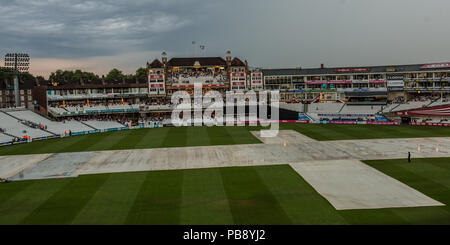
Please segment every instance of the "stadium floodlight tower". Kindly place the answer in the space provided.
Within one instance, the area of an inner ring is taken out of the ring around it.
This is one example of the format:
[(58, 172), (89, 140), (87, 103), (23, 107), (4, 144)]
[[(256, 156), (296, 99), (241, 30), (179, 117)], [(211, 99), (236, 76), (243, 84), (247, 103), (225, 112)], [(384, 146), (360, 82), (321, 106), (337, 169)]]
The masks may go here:
[(28, 54), (24, 53), (9, 53), (5, 55), (4, 64), (5, 62), (5, 67), (10, 70), (13, 74), (14, 78), (14, 85), (15, 103), (16, 107), (20, 107), (19, 90), (19, 77), (20, 73), (28, 71), (30, 58)]

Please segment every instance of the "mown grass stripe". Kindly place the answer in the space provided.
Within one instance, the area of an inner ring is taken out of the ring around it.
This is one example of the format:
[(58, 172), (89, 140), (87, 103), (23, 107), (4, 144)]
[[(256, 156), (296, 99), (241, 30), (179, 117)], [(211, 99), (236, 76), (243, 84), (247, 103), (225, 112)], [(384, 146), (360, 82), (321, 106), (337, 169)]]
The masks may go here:
[(208, 136), (207, 129), (206, 127), (188, 127), (186, 130), (186, 144), (190, 146), (205, 146), (210, 145), (210, 140)]
[(447, 161), (444, 159), (414, 159), (412, 163), (408, 163), (406, 159), (388, 160), (365, 161), (365, 163), (406, 184), (427, 196), (445, 204), (447, 206), (431, 207), (401, 208), (387, 209), (395, 215), (412, 224), (450, 224), (450, 207), (447, 205), (450, 204), (450, 186), (448, 180), (449, 172), (444, 168), (433, 166), (433, 162)]
[(346, 220), (336, 212), (335, 208), (323, 197), (312, 188), (310, 184), (305, 181), (297, 172), (288, 165), (281, 165), (277, 166), (267, 166), (255, 168), (262, 180), (271, 192), (285, 212), (295, 225), (307, 224), (312, 225), (331, 224), (347, 224)]
[(395, 215), (400, 217), (405, 220), (410, 224), (419, 225), (450, 225), (450, 215), (449, 210), (444, 207), (414, 207), (412, 208), (400, 208), (392, 209), (392, 211)]
[(183, 181), (182, 203), (180, 217), (180, 224), (185, 225), (223, 225), (232, 224), (233, 220), (223, 185), (220, 169), (214, 168), (212, 169), (206, 169), (184, 170)]
[(207, 127), (207, 132), (209, 140), (211, 145), (221, 145), (234, 144), (236, 143), (229, 133), (225, 128), (227, 127), (225, 126), (215, 126), (211, 127)]
[(221, 171), (222, 178), (233, 218), (234, 223), (240, 225), (279, 225), (283, 224), (286, 225), (291, 224), (291, 220), (280, 206), (276, 199), (272, 194), (256, 172), (255, 168), (249, 167), (239, 167), (235, 168), (222, 168)]
[(122, 145), (120, 145), (127, 141), (124, 140), (129, 136), (129, 135), (133, 133), (132, 130), (123, 130), (125, 131), (113, 132), (115, 133), (110, 132), (107, 136), (103, 137), (99, 134), (93, 135), (92, 136), (91, 140), (95, 140), (95, 144), (91, 144), (87, 147), (82, 150), (85, 151), (94, 151), (103, 150), (124, 149), (128, 149)]
[(187, 146), (187, 142), (186, 135), (187, 137), (186, 127), (170, 127), (166, 137), (165, 138), (162, 143), (163, 147), (182, 147)]
[(104, 174), (100, 175), (86, 175), (71, 179), (71, 181), (48, 199), (22, 220), (21, 224), (70, 224), (78, 213), (104, 183), (110, 175), (108, 174)]
[(165, 127), (167, 128), (144, 129), (139, 130), (134, 133), (137, 135), (142, 137), (136, 145), (136, 148), (141, 149), (150, 148), (154, 148), (163, 147), (163, 141), (165, 140), (170, 129), (170, 128)]
[(223, 127), (233, 139), (233, 141), (237, 144), (253, 144), (262, 143), (261, 141), (251, 134), (247, 127), (225, 127), (227, 126)]
[(132, 173), (112, 174), (79, 213), (72, 222), (72, 224), (95, 225), (118, 225), (124, 223), (142, 185), (147, 175), (147, 172), (136, 172)]
[(179, 224), (180, 218), (180, 210), (182, 195), (183, 175), (183, 171), (156, 171), (154, 172), (148, 172), (144, 182), (139, 191), (136, 199), (132, 207), (129, 212), (125, 224), (161, 224), (174, 225)]
[[(337, 125), (328, 125), (316, 124), (312, 124), (307, 126), (303, 125), (296, 125), (297, 127), (295, 129), (296, 131), (309, 137), (320, 141), (321, 140), (329, 140), (342, 139), (351, 138), (346, 133), (344, 128), (336, 128)], [(284, 125), (282, 125), (283, 130), (284, 129)]]
[(448, 176), (448, 175), (443, 168), (436, 168), (432, 165), (427, 167), (429, 161), (434, 161), (431, 159), (413, 159), (414, 163), (409, 163), (405, 160), (385, 160), (365, 161), (363, 162), (392, 177), (408, 185), (412, 188), (442, 203), (450, 203), (450, 187), (447, 181), (440, 183), (444, 177), (445, 180)]
[(368, 209), (366, 210), (343, 210), (337, 211), (340, 215), (346, 219), (348, 223), (355, 225), (369, 225), (367, 224), (374, 225), (406, 225), (411, 224), (410, 222), (399, 215), (396, 214), (393, 210), (389, 209)]
[(14, 196), (19, 193), (30, 185), (34, 183), (33, 181), (17, 181), (19, 182), (15, 182), (6, 184), (1, 184), (0, 187), (0, 204), (1, 204), (7, 201)]
[[(61, 180), (50, 180), (28, 181), (24, 181), (14, 182), (7, 184), (9, 188), (16, 190), (16, 194), (4, 202), (0, 203), (0, 224), (18, 224), (20, 222), (37, 208), (48, 200), (51, 196), (71, 181), (67, 179)], [(22, 186), (19, 188), (15, 188), (15, 186)], [(4, 196), (4, 193), (0, 194)]]

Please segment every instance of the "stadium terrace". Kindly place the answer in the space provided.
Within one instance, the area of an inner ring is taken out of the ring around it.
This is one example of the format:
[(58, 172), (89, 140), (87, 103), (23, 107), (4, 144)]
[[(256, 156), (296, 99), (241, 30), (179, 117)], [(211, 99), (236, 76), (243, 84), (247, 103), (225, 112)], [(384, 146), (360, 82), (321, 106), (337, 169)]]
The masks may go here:
[[(146, 79), (137, 79), (107, 80), (104, 76), (100, 79), (80, 79), (76, 81), (56, 80), (45, 81), (22, 78), (19, 84), (21, 107), (14, 107), (14, 88), (12, 79), (0, 80), (0, 102), (2, 121), (1, 133), (3, 141), (29, 136), (29, 132), (35, 132), (31, 138), (51, 137), (65, 135), (69, 132), (95, 132), (126, 127), (154, 127), (171, 126), (171, 113), (175, 106), (171, 100), (171, 96), (178, 91), (185, 91), (190, 95), (194, 95), (194, 84), (201, 84), (202, 95), (212, 91), (217, 91), (224, 96), (227, 91), (242, 92), (253, 91), (258, 94), (262, 91), (279, 91), (280, 120), (285, 122), (367, 124), (391, 124), (396, 125), (402, 123), (418, 125), (446, 126), (450, 115), (450, 62), (442, 63), (407, 65), (336, 67), (326, 67), (322, 64), (319, 68), (285, 68), (281, 69), (251, 68), (247, 60), (232, 56), (229, 50), (224, 57), (169, 57), (164, 51), (160, 57), (153, 58), (145, 65)], [(235, 114), (236, 118), (250, 117), (248, 107), (243, 112)]]

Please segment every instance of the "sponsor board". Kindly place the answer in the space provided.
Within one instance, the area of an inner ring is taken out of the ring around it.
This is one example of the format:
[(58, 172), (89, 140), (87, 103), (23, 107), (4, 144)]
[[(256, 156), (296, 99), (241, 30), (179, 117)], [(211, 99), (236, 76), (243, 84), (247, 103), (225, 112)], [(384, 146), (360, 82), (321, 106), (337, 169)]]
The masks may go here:
[(400, 125), (400, 122), (396, 122), (382, 121), (369, 121), (365, 123), (368, 125)]
[(403, 89), (404, 85), (404, 81), (400, 80), (390, 80), (387, 82), (387, 86), (390, 87), (402, 87)]
[(371, 68), (338, 68), (333, 70), (335, 71), (334, 72), (338, 73), (351, 72), (370, 72), (371, 70)]
[(446, 68), (450, 68), (450, 62), (446, 62), (448, 63), (440, 63), (426, 64), (419, 68), (422, 69), (435, 69)]
[(450, 127), (450, 122), (448, 123), (438, 123), (422, 122), (410, 122), (409, 125), (416, 126), (433, 126), (446, 127)]

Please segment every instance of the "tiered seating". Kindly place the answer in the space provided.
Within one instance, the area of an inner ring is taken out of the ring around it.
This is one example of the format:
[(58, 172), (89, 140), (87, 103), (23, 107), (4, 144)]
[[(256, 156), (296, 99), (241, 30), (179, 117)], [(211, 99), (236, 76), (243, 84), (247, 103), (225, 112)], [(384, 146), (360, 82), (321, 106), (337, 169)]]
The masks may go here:
[(49, 112), (51, 112), (58, 115), (62, 115), (64, 112), (68, 112), (62, 108), (56, 107), (50, 107), (48, 108)]
[(304, 112), (304, 105), (301, 103), (288, 103), (280, 102), (279, 105), (280, 108), (283, 109), (293, 111), (300, 112)]
[(33, 122), (37, 124), (45, 125), (47, 126), (47, 130), (53, 133), (58, 134), (62, 134), (66, 131), (79, 132), (91, 130), (89, 127), (77, 121), (73, 120), (69, 120), (62, 122), (58, 122), (52, 121), (31, 111), (25, 110), (23, 111), (19, 111), (9, 112), (9, 114), (21, 119)]
[(62, 115), (67, 112), (72, 113), (72, 112), (85, 113), (92, 111), (101, 111), (120, 110), (139, 109), (139, 105), (117, 104), (119, 105), (111, 105), (107, 106), (103, 105), (99, 105), (79, 106), (69, 106), (65, 107), (65, 109), (61, 108), (49, 107), (49, 110), (54, 113), (56, 113), (60, 115)]
[(148, 108), (150, 110), (168, 110), (172, 109), (172, 106), (170, 105), (149, 105)]
[(437, 100), (428, 106), (432, 107), (437, 106), (446, 105), (450, 104), (450, 100), (449, 95), (448, 97), (447, 95), (440, 99), (437, 99)]
[(83, 107), (79, 106), (68, 106), (64, 108), (66, 109), (66, 110), (70, 112), (84, 111), (82, 110), (84, 110)]
[(116, 128), (124, 127), (125, 126), (115, 121), (102, 121), (92, 120), (84, 121), (84, 123), (88, 125), (97, 129), (101, 129)]
[(106, 106), (102, 105), (92, 105), (90, 106), (85, 106), (84, 105), (83, 110), (87, 112), (88, 111), (106, 110), (108, 110), (108, 108)]
[(308, 112), (311, 113), (338, 113), (344, 104), (342, 103), (337, 103), (331, 102), (333, 103), (313, 103), (309, 105)]
[(430, 104), (432, 102), (429, 100), (425, 101), (412, 101), (402, 104), (391, 111), (400, 111), (414, 109), (421, 108)]
[(2, 133), (0, 133), (0, 143), (2, 143), (9, 142), (13, 140), (13, 138), (9, 136)]
[(119, 109), (123, 110), (128, 109), (132, 109), (132, 107), (130, 105), (126, 104), (120, 104), (116, 105), (110, 105), (107, 107), (111, 110), (115, 110)]
[(446, 105), (450, 104), (450, 101), (443, 101), (437, 100), (439, 101), (434, 102), (430, 105), (428, 106), (431, 107), (445, 105)]
[(49, 133), (39, 129), (32, 128), (22, 124), (16, 119), (2, 112), (0, 112), (0, 118), (1, 126), (6, 132), (7, 133), (16, 136), (20, 138), (24, 136), (29, 136), (33, 138), (49, 136), (53, 135)]
[(389, 104), (383, 107), (382, 113), (386, 113), (391, 112), (391, 110), (395, 109), (398, 105), (399, 107), (399, 104), (395, 103), (391, 104)]
[(350, 105), (346, 105), (341, 111), (340, 113), (343, 114), (374, 114), (378, 113), (381, 109), (381, 106), (366, 106)]

